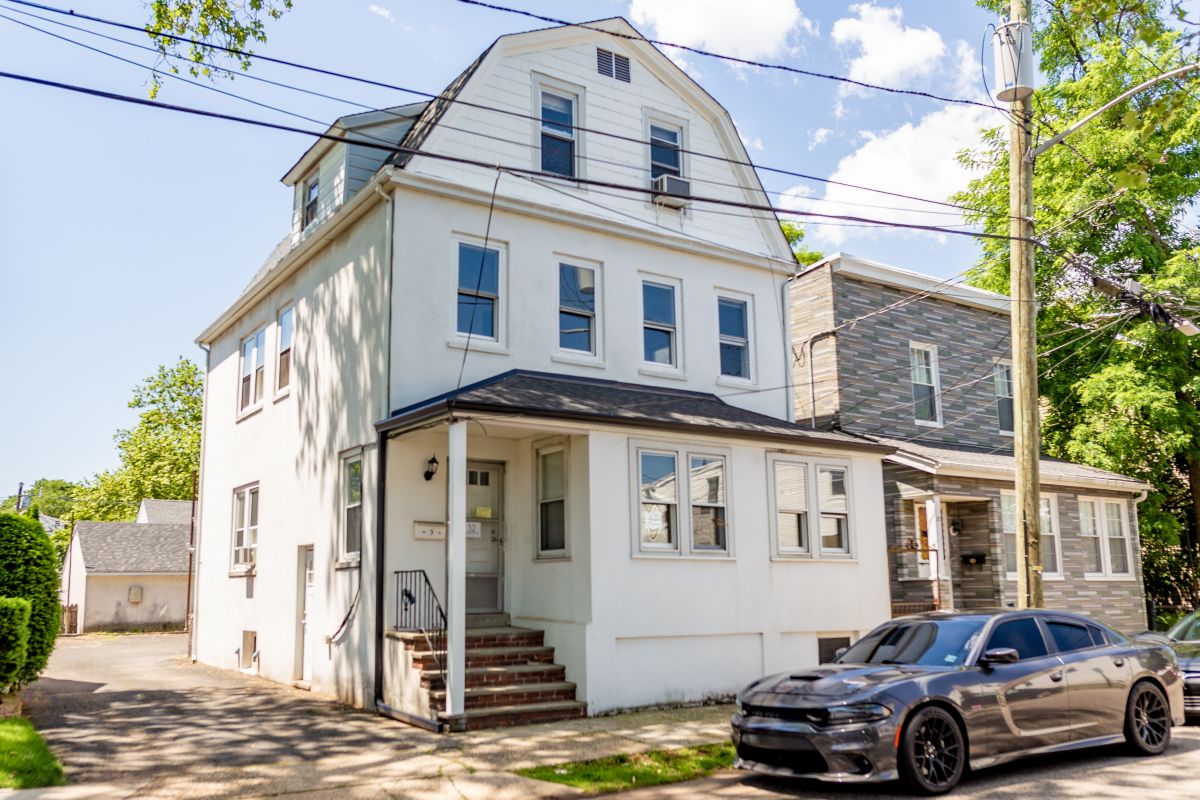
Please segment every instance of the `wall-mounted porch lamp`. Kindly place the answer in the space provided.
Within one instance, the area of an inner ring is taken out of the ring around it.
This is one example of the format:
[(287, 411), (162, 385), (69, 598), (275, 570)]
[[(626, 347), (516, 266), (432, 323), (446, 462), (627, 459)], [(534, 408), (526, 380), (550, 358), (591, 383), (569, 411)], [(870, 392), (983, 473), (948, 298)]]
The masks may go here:
[(431, 456), (427, 463), (425, 472), (424, 473), (424, 479), (430, 482), (435, 475), (438, 469), (439, 463), (436, 456)]

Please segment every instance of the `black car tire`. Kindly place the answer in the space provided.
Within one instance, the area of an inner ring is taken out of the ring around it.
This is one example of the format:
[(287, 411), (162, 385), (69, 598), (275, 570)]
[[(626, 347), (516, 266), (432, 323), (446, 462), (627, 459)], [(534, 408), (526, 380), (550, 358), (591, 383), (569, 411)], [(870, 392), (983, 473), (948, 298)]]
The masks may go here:
[(1124, 733), (1128, 747), (1133, 754), (1141, 756), (1157, 755), (1163, 752), (1170, 743), (1171, 733), (1171, 717), (1168, 703), (1161, 689), (1155, 683), (1143, 681), (1136, 684), (1130, 692), (1126, 707)]
[(950, 791), (959, 783), (965, 771), (967, 758), (966, 744), (962, 730), (953, 716), (939, 706), (927, 706), (916, 711), (905, 725), (898, 757), (901, 782), (910, 793), (926, 796), (940, 795)]

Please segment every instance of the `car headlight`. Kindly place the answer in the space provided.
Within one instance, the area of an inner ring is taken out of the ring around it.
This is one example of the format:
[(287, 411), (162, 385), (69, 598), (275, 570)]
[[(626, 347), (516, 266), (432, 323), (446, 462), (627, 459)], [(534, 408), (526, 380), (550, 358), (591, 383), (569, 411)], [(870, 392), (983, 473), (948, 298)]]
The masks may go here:
[(735, 697), (735, 701), (734, 703), (736, 710), (739, 714), (743, 712), (743, 703), (742, 699), (740, 695)]
[(872, 703), (830, 707), (824, 714), (824, 725), (840, 725), (872, 723), (881, 721), (891, 716), (891, 709), (883, 705)]

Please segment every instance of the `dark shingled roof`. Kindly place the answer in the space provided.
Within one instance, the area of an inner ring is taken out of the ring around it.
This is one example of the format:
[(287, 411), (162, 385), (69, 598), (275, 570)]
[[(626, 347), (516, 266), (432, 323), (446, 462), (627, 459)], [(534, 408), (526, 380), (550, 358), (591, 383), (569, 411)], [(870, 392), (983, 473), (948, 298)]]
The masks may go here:
[(173, 524), (182, 524), (187, 525), (191, 522), (192, 504), (191, 500), (164, 500), (147, 498), (142, 501), (141, 507), (145, 512), (145, 522), (150, 523)]
[(189, 526), (184, 524), (125, 523), (115, 522), (78, 522), (73, 532), (82, 547), (84, 563), (88, 573), (186, 573)]
[(391, 417), (378, 425), (384, 430), (400, 427), (412, 420), (424, 419), (454, 410), (544, 417), (654, 428), (692, 430), (705, 433), (787, 441), (791, 443), (829, 445), (884, 453), (893, 451), (892, 447), (861, 438), (834, 432), (815, 431), (780, 419), (730, 405), (714, 394), (596, 379), (520, 370), (512, 370), (452, 392), (394, 411)]

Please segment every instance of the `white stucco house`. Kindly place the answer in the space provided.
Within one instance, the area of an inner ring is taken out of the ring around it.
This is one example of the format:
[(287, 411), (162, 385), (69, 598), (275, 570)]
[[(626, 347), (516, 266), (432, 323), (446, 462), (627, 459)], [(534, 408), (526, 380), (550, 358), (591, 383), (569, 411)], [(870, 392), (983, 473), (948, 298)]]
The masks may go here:
[(891, 448), (843, 434), (810, 431), (791, 422), (789, 314), (784, 285), (795, 264), (773, 213), (721, 210), (687, 195), (768, 204), (727, 111), (621, 18), (500, 37), (436, 101), (342, 117), (283, 177), (295, 193), (292, 230), (243, 292), (197, 339), (207, 353), (194, 647), (200, 661), (303, 686), (422, 725), (457, 728), (508, 724), (727, 695), (766, 672), (810, 665), (889, 615), (881, 460)]

